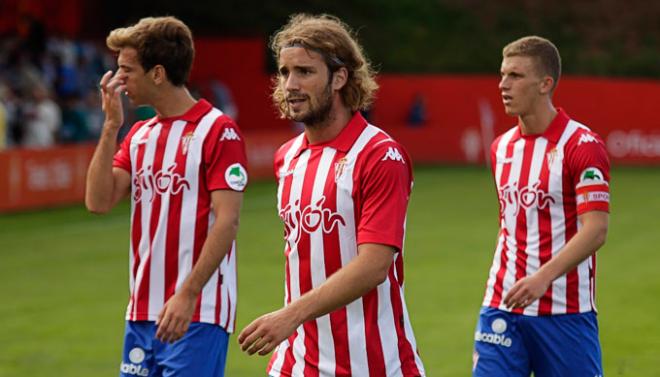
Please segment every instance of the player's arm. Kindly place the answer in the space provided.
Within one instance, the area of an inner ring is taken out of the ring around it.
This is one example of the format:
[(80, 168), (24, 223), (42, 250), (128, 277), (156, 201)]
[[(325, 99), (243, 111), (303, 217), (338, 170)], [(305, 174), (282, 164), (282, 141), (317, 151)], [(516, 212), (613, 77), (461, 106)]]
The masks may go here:
[(102, 108), (105, 113), (105, 119), (101, 135), (87, 172), (86, 184), (85, 203), (88, 210), (94, 213), (106, 213), (116, 205), (120, 199), (128, 194), (130, 187), (130, 174), (125, 170), (118, 168), (113, 168), (113, 157), (117, 148), (117, 135), (124, 121), (120, 93), (125, 90), (125, 85), (119, 75), (112, 76), (112, 72), (108, 71), (103, 77), (100, 83), (102, 98)]
[(238, 231), (240, 210), (244, 193), (231, 190), (216, 190), (211, 193), (211, 199), (216, 220), (210, 230), (202, 248), (200, 255), (191, 272), (177, 291), (163, 306), (156, 322), (158, 329), (156, 337), (164, 342), (174, 342), (183, 336), (188, 329), (193, 316), (198, 296), (212, 275), (218, 268), (224, 257), (230, 249)]
[(241, 331), (238, 337), (238, 341), (243, 351), (247, 351), (251, 355), (257, 352), (261, 355), (266, 355), (294, 332), (296, 328), (305, 322), (319, 317), (347, 305), (375, 288), (386, 280), (396, 249), (390, 246), (372, 243), (366, 243), (358, 246), (358, 255), (348, 264), (329, 277), (325, 282), (316, 288), (309, 291), (298, 299), (283, 308), (259, 317)]
[(516, 282), (504, 300), (505, 306), (514, 308), (526, 306), (542, 296), (554, 280), (570, 271), (597, 251), (605, 242), (608, 230), (609, 214), (603, 211), (591, 211), (578, 216), (581, 226), (580, 230), (575, 234), (558, 254), (545, 264), (535, 273)]

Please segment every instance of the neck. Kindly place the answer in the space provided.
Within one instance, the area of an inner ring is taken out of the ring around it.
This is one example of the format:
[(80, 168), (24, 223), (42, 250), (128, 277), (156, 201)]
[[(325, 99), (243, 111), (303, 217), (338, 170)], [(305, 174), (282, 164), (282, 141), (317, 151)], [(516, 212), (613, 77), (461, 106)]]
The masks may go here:
[(170, 86), (169, 88), (165, 88), (159, 92), (151, 105), (154, 107), (160, 118), (166, 118), (178, 116), (186, 113), (191, 107), (195, 105), (197, 101), (193, 98), (185, 86), (178, 87)]
[(530, 113), (519, 116), (519, 122), (523, 135), (532, 135), (541, 134), (546, 131), (550, 124), (557, 114), (557, 111), (549, 100), (540, 105)]
[(310, 144), (317, 144), (326, 142), (332, 140), (338, 136), (351, 119), (353, 115), (350, 109), (342, 104), (337, 106), (334, 106), (328, 117), (324, 122), (312, 125), (305, 124), (305, 135)]

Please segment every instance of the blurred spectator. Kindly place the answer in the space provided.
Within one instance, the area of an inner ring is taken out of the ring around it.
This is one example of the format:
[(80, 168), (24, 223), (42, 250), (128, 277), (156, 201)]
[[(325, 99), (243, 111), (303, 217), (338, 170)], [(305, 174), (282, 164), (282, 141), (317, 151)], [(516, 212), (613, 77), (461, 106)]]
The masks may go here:
[(52, 146), (55, 142), (55, 136), (60, 125), (61, 117), (61, 112), (59, 106), (51, 99), (47, 88), (41, 84), (37, 84), (32, 88), (31, 95), (31, 100), (27, 103), (24, 116), (26, 117), (24, 136), (22, 145), (28, 147), (35, 148)]
[(88, 122), (89, 119), (87, 109), (82, 102), (80, 97), (76, 92), (64, 98), (62, 102), (62, 126), (59, 133), (61, 142), (66, 143), (77, 143), (91, 140), (91, 134)]
[(414, 127), (418, 127), (422, 126), (426, 123), (427, 119), (427, 114), (426, 101), (423, 95), (419, 93), (417, 93), (414, 98), (410, 108), (407, 121), (409, 126)]
[(5, 108), (1, 99), (0, 100), (0, 151), (4, 150), (7, 146), (8, 132), (6, 112)]
[(211, 102), (224, 113), (237, 122), (238, 116), (238, 109), (233, 99), (230, 89), (222, 82), (218, 80), (214, 79), (209, 82), (211, 94)]

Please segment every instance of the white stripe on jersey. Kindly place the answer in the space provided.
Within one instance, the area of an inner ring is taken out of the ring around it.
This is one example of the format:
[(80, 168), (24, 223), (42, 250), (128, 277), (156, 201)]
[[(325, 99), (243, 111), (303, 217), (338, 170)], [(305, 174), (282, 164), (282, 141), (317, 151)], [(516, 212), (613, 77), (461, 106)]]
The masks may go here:
[[(320, 375), (325, 376), (330, 376), (334, 375), (335, 369), (335, 360), (334, 343), (329, 313), (316, 319), (318, 331), (318, 346), (319, 352), (318, 367)], [(325, 282), (326, 278), (324, 250), (324, 243), (323, 226), (319, 226), (314, 232), (310, 233), (310, 267), (312, 287), (316, 288)], [(331, 164), (334, 159), (336, 152), (334, 149), (325, 147), (323, 151), (316, 174), (312, 194), (311, 203), (318, 203), (324, 196), (325, 183), (329, 175)]]
[[(289, 254), (288, 258), (289, 264), (289, 271), (291, 302), (296, 300), (301, 296), (299, 275), (300, 263), (297, 240), (298, 232), (294, 231), (289, 233), (288, 241), (289, 249)], [(302, 192), (304, 180), (304, 172), (306, 171), (309, 158), (311, 154), (311, 150), (305, 150), (300, 156), (294, 169), (298, 172), (302, 172), (302, 174), (294, 174), (291, 185), (288, 205), (295, 207), (295, 202), (300, 199)], [(292, 369), (292, 375), (297, 376), (303, 376), (304, 365), (304, 361), (303, 357), (307, 351), (304, 343), (305, 335), (303, 326), (299, 326), (297, 330), (298, 334), (293, 341), (293, 353), (295, 360), (295, 364)]]
[[(528, 182), (528, 187), (538, 182), (544, 162), (548, 143), (546, 138), (536, 138), (534, 145), (533, 153)], [(532, 206), (526, 209), (527, 229), (527, 237), (526, 241), (528, 250), (540, 250), (539, 215), (539, 211), (536, 206)], [(526, 276), (529, 276), (540, 268), (540, 256), (538, 252), (536, 253), (527, 253)], [(523, 314), (532, 315), (537, 315), (539, 307), (539, 300), (535, 300), (534, 302), (525, 308)]]
[(195, 234), (194, 230), (197, 219), (197, 208), (199, 188), (199, 180), (194, 178), (199, 174), (199, 166), (202, 160), (202, 148), (205, 138), (214, 122), (222, 113), (216, 109), (214, 109), (204, 116), (195, 129), (189, 145), (186, 160), (185, 176), (190, 184), (190, 190), (182, 190), (181, 216), (180, 220), (178, 266), (178, 273), (175, 288), (178, 291), (192, 269)]
[[(165, 264), (165, 252), (156, 252), (151, 254), (150, 274), (149, 305), (148, 303), (149, 313), (158, 313), (162, 307), (164, 302), (165, 284), (165, 271), (163, 267)], [(181, 136), (185, 127), (186, 122), (182, 121), (177, 121), (172, 124), (169, 132), (162, 163), (162, 169), (166, 169), (173, 165), (176, 157)], [(168, 216), (159, 216), (152, 246), (153, 250), (166, 250), (167, 221)], [(167, 194), (161, 196), (161, 200), (160, 213), (167, 213), (169, 209), (171, 195)]]
[[(359, 154), (367, 144), (380, 131), (369, 124), (358, 138), (346, 156), (345, 170), (337, 182), (337, 209), (347, 224), (338, 228), (342, 266), (348, 264), (357, 254), (357, 245), (354, 206), (352, 195), (355, 163)], [(368, 365), (363, 304), (361, 297), (346, 306), (347, 322), (351, 371), (368, 371)]]
[[(502, 289), (502, 298), (506, 297), (506, 295), (515, 283), (516, 279), (516, 263), (518, 246), (516, 241), (517, 221), (517, 215), (520, 210), (520, 206), (516, 202), (516, 206), (507, 205), (503, 214), (503, 218), (510, 232), (505, 239), (507, 246), (507, 262)], [(522, 167), (524, 152), (525, 140), (521, 138), (514, 143), (511, 166), (508, 182), (511, 187), (517, 187), (520, 183), (520, 174)], [(498, 307), (502, 310), (506, 310), (506, 306), (503, 299)]]
[[(144, 262), (146, 258), (150, 258), (152, 249), (150, 235), (151, 207), (151, 200), (157, 194), (152, 186), (144, 187), (148, 185), (142, 185), (141, 202), (140, 200), (141, 212), (141, 235), (139, 243), (140, 259), (141, 262), (136, 275), (136, 280), (135, 293), (139, 292), (141, 286), (145, 283), (144, 278), (145, 269), (150, 266), (151, 262), (148, 264)], [(163, 124), (157, 123), (151, 130), (146, 141), (145, 150), (141, 166), (139, 168), (144, 172), (150, 172), (152, 168), (155, 154), (157, 147), (157, 141)], [(137, 316), (137, 304), (134, 308), (134, 316)], [(142, 140), (139, 138), (138, 143)]]
[[(135, 277), (133, 273), (136, 261), (134, 255), (132, 235), (129, 238), (129, 291), (131, 294), (131, 298), (127, 310), (126, 317), (130, 319), (134, 310), (135, 300)], [(136, 131), (131, 141), (129, 152), (130, 154), (130, 159), (133, 163), (131, 165), (131, 177), (135, 177), (137, 170), (134, 162), (137, 161), (138, 144), (132, 142), (132, 140), (141, 140), (149, 129), (149, 126), (155, 122), (156, 118), (153, 119), (142, 125), (140, 129)], [(130, 219), (133, 219), (135, 214), (136, 206), (131, 205), (130, 215)], [(133, 179), (131, 181), (131, 197), (137, 188)]]

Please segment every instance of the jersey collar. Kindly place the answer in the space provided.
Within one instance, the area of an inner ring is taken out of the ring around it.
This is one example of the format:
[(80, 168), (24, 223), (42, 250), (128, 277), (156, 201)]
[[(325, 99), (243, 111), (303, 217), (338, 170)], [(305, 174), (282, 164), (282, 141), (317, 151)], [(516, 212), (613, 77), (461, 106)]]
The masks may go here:
[(303, 138), (302, 143), (297, 155), (298, 155), (307, 149), (312, 149), (328, 147), (335, 149), (342, 152), (348, 152), (364, 129), (367, 127), (367, 122), (358, 110), (348, 123), (334, 139), (326, 142), (315, 144), (310, 144), (305, 135)]
[(158, 118), (158, 121), (153, 123), (154, 124), (160, 122), (171, 123), (175, 121), (180, 120), (192, 123), (197, 123), (202, 116), (209, 112), (212, 107), (210, 103), (203, 99), (199, 99), (188, 111), (181, 115), (171, 117), (163, 118)]
[(556, 144), (559, 140), (565, 129), (570, 119), (566, 112), (561, 108), (557, 106), (557, 114), (548, 127), (542, 134), (530, 135), (522, 135), (520, 125), (519, 123), (517, 127), (512, 138), (512, 141), (516, 141), (521, 138), (530, 139), (535, 139), (539, 137), (543, 137), (552, 142)]

